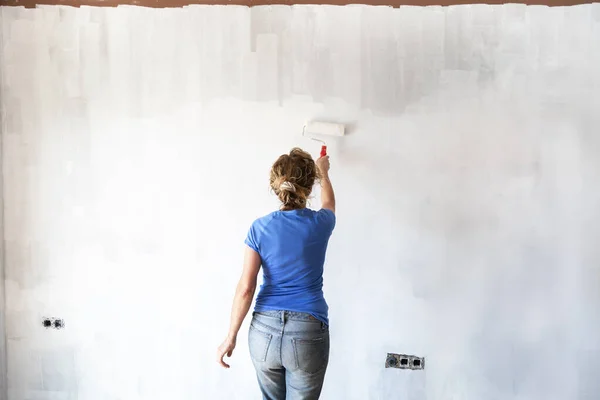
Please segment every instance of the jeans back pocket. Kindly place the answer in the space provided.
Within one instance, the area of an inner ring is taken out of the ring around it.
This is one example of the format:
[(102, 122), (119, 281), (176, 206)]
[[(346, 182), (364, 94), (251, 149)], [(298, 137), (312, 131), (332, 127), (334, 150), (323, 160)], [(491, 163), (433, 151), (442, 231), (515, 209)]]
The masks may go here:
[(268, 333), (260, 331), (252, 325), (250, 327), (248, 339), (249, 341), (249, 350), (251, 357), (254, 361), (261, 362), (266, 361), (267, 355), (272, 337), (272, 335)]
[(294, 354), (297, 368), (306, 373), (311, 374), (315, 374), (322, 371), (328, 365), (329, 349), (329, 340), (328, 335), (322, 335), (322, 336), (311, 338), (297, 338), (293, 339)]

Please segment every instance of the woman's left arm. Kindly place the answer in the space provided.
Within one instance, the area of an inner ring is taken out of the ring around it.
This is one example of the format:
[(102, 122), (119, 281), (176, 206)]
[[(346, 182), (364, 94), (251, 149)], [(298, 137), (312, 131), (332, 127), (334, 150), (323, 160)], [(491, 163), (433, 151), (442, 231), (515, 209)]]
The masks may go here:
[(224, 356), (231, 357), (236, 344), (237, 336), (243, 321), (249, 311), (255, 292), (257, 284), (257, 277), (261, 264), (261, 260), (259, 254), (254, 250), (249, 247), (246, 247), (244, 258), (244, 263), (242, 275), (238, 283), (236, 290), (231, 313), (230, 327), (228, 336), (218, 349), (217, 354), (217, 361), (225, 368), (231, 368), (228, 364), (223, 361)]

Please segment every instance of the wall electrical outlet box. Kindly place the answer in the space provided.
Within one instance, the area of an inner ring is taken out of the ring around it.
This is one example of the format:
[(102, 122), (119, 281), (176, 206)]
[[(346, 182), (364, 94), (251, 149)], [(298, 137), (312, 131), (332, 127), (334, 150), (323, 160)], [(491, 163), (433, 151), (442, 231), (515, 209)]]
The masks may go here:
[(64, 320), (56, 318), (48, 317), (44, 317), (42, 320), (42, 325), (44, 328), (51, 329), (49, 328), (58, 329), (63, 329), (65, 326)]
[(386, 359), (385, 368), (391, 368), (406, 369), (419, 370), (424, 369), (425, 361), (424, 357), (419, 357), (412, 355), (397, 354), (393, 353), (388, 353)]

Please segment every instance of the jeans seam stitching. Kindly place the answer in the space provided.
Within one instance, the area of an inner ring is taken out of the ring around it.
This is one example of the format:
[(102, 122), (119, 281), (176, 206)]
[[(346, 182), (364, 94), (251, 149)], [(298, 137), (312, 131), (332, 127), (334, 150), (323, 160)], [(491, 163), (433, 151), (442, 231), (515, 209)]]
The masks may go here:
[(299, 369), (300, 369), (299, 362), (298, 352), (297, 350), (296, 339), (292, 339), (293, 346), (295, 359), (296, 368)]
[(267, 357), (268, 352), (272, 338), (272, 335), (269, 335), (269, 337), (267, 341), (267, 345), (265, 347), (264, 353), (263, 357), (262, 362), (265, 362)]
[(251, 326), (251, 329), (257, 334), (263, 337), (263, 338), (267, 339), (267, 343), (265, 347), (264, 353), (261, 358), (260, 358), (255, 361), (264, 362), (265, 362), (269, 347), (273, 337), (273, 335), (269, 333), (262, 332), (254, 327)]
[(251, 327), (253, 323), (254, 324), (266, 329), (267, 330), (270, 332), (264, 334), (274, 334), (277, 332), (276, 329), (263, 323), (256, 319), (254, 319), (251, 324)]

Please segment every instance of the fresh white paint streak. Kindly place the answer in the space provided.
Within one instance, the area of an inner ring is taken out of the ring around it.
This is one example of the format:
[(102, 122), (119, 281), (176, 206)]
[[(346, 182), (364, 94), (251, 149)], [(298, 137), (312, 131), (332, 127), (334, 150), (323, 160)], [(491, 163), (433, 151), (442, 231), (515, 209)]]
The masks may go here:
[(305, 125), (304, 129), (304, 133), (315, 134), (330, 136), (344, 136), (345, 128), (343, 124), (332, 123), (328, 122), (312, 121)]
[[(521, 5), (401, 8), (351, 6), (189, 7), (182, 9), (40, 7), (36, 9), (2, 8), (2, 114), (9, 400), (126, 400), (259, 399), (243, 328), (230, 371), (217, 368), (214, 351), (226, 332), (232, 295), (241, 266), (244, 235), (252, 220), (278, 206), (268, 189), (268, 169), (276, 157), (298, 144), (317, 154), (321, 145), (301, 136), (304, 121), (333, 121), (347, 125), (349, 135), (328, 140), (338, 204), (338, 224), (331, 242), (324, 284), (331, 311), (332, 352), (323, 400), (404, 399), (423, 400), (593, 400), (600, 394), (600, 223), (600, 4), (564, 8), (526, 7)], [(426, 371), (409, 372), (383, 369), (387, 351), (426, 356)], [(65, 330), (44, 330), (42, 316), (64, 317)]]

